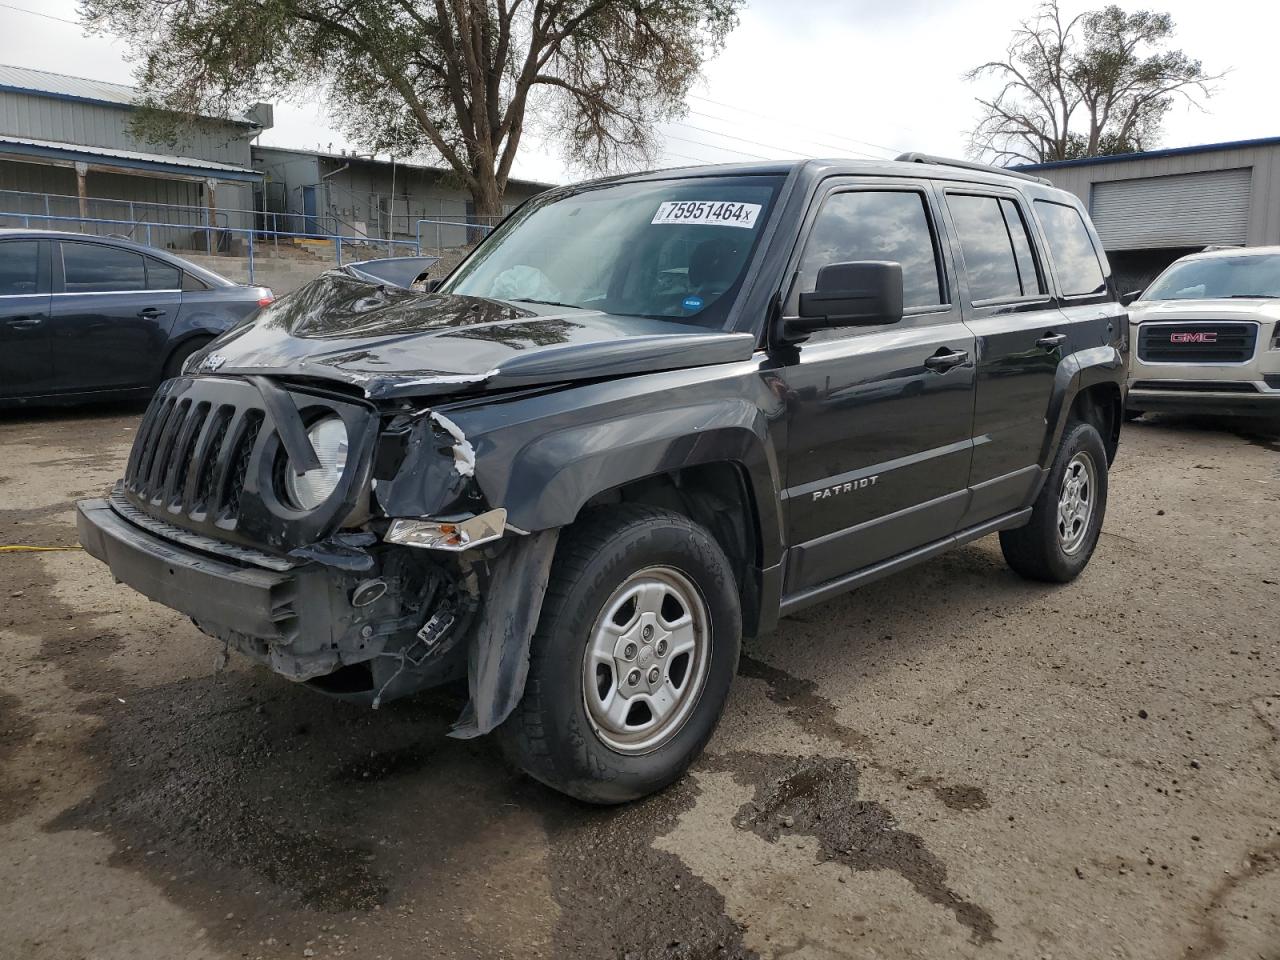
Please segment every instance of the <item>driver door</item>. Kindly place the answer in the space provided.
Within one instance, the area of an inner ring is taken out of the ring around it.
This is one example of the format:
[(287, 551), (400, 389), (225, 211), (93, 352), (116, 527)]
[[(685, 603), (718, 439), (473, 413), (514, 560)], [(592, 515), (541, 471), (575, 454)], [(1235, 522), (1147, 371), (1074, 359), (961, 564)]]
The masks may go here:
[(975, 373), (973, 336), (964, 324), (952, 272), (945, 255), (935, 194), (927, 182), (875, 180), (845, 180), (828, 189), (811, 221), (796, 280), (783, 309), (796, 316), (799, 293), (813, 291), (818, 270), (829, 264), (853, 261), (893, 261), (903, 265), (904, 317), (897, 324), (824, 329), (797, 346), (778, 372), (786, 384), (789, 413), (785, 506), (789, 545), (784, 590), (790, 596), (821, 590), (822, 585), (910, 552), (953, 533), (965, 509), (971, 460)]

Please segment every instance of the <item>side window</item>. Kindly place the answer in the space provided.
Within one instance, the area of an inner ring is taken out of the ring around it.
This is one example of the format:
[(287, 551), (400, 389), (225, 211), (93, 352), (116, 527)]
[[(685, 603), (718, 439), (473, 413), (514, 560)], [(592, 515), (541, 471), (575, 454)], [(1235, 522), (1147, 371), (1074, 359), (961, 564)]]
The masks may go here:
[(975, 301), (1018, 298), (1023, 294), (1010, 235), (998, 197), (948, 194), (947, 200), (961, 245), (971, 299)]
[(211, 289), (208, 284), (191, 274), (183, 272), (182, 291), (201, 291)]
[(814, 223), (802, 257), (797, 290), (813, 291), (819, 269), (830, 264), (855, 261), (895, 261), (902, 265), (904, 284), (904, 305), (906, 309), (935, 306), (943, 303), (940, 269), (923, 195), (914, 191), (854, 191), (835, 193), (826, 199)]
[(144, 259), (140, 254), (100, 244), (63, 242), (61, 246), (64, 266), (64, 290), (70, 293), (140, 291), (146, 288)]
[(1079, 211), (1072, 206), (1036, 199), (1035, 208), (1044, 230), (1049, 248), (1064, 295), (1071, 296), (1099, 293), (1105, 289), (1105, 280), (1099, 258)]
[(1047, 293), (1046, 288), (1037, 270), (1029, 229), (1020, 208), (1013, 200), (1002, 198), (1000, 204), (1014, 249), (1023, 296), (1032, 296)]
[(146, 260), (147, 290), (181, 290), (183, 273), (179, 268), (149, 257)]
[(9, 296), (34, 294), (39, 292), (39, 247), (37, 241), (8, 241), (0, 244), (0, 295)]

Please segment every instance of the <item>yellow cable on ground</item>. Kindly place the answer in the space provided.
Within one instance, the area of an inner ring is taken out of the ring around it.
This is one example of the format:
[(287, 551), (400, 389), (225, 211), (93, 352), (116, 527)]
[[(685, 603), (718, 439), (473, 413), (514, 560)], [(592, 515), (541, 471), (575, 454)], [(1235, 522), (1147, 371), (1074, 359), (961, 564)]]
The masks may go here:
[(13, 552), (43, 552), (76, 551), (84, 549), (80, 546), (40, 546), (18, 545), (0, 545), (0, 553)]

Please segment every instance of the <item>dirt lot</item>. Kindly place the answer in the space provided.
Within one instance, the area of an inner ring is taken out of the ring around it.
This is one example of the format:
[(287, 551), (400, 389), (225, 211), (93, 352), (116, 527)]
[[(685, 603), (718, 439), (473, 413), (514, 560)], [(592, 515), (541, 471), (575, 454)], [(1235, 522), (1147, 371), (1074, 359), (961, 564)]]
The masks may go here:
[[(721, 729), (689, 778), (662, 795), (621, 810), (585, 809), (510, 773), (489, 744), (443, 737), (461, 702), (450, 692), (393, 704), (376, 713), (330, 702), (239, 661), (215, 673), (213, 644), (172, 613), (112, 584), (105, 568), (78, 552), (0, 554), (0, 958), (449, 957), (1280, 958), (1280, 428), (1162, 419), (1126, 429), (1100, 550), (1078, 583), (1055, 589), (1018, 581), (991, 538), (853, 595), (807, 611), (749, 647)], [(0, 415), (0, 544), (74, 545), (71, 500), (99, 492), (121, 471), (138, 410)]]

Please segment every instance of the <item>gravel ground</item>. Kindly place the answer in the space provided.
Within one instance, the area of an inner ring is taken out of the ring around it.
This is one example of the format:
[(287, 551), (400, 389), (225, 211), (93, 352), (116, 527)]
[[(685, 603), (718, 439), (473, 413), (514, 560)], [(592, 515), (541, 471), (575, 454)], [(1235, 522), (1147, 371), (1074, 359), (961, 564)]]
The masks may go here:
[[(105, 568), (78, 551), (0, 554), (0, 958), (497, 957), (1280, 958), (1280, 426), (1151, 418), (1125, 429), (1102, 544), (1079, 581), (1058, 589), (1021, 582), (1005, 568), (994, 537), (783, 622), (774, 634), (749, 645), (722, 727), (688, 778), (663, 794), (625, 808), (599, 811), (565, 800), (507, 770), (490, 743), (443, 737), (461, 702), (452, 690), (394, 703), (376, 713), (328, 701), (239, 661), (216, 673), (214, 644), (173, 613), (113, 584)], [(101, 492), (120, 471), (140, 411), (118, 408), (88, 412), (0, 414), (0, 544), (75, 545), (71, 500)]]

